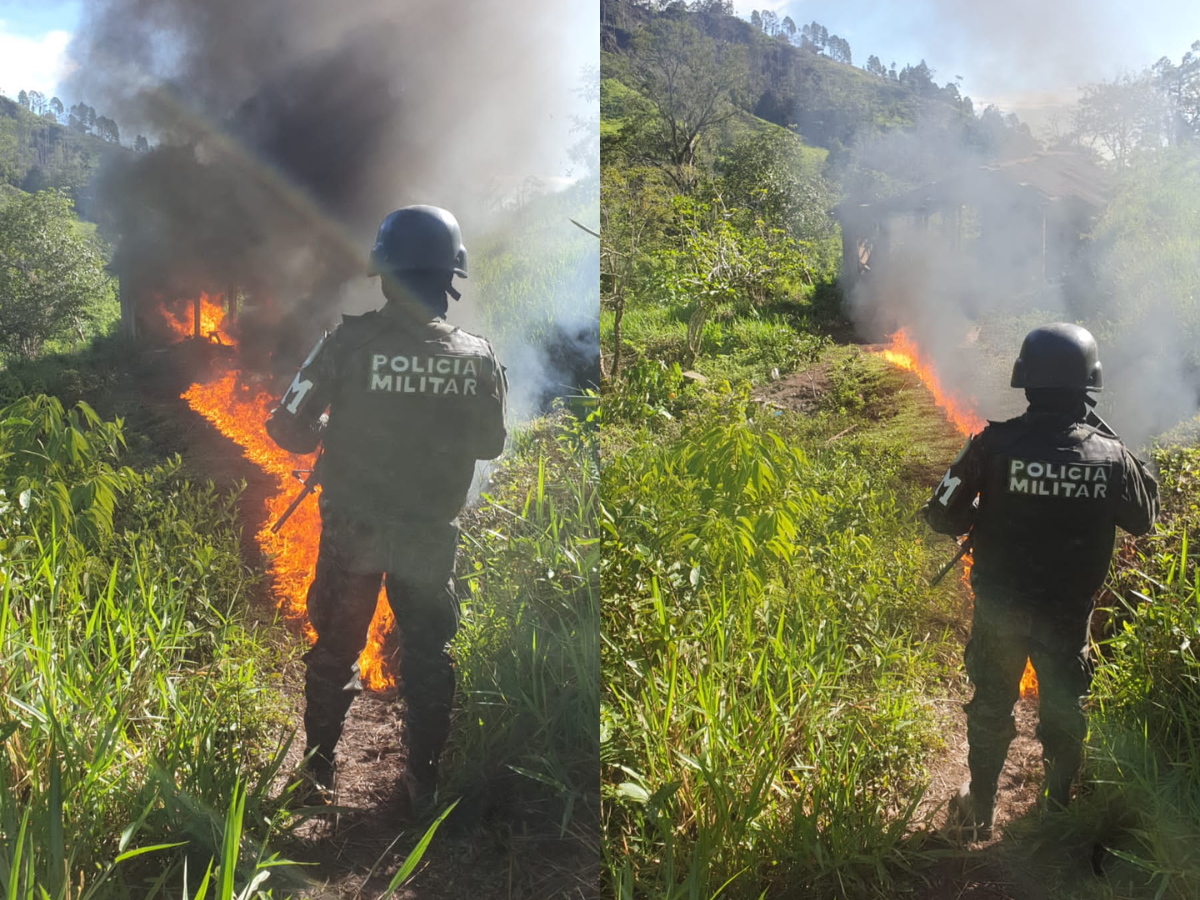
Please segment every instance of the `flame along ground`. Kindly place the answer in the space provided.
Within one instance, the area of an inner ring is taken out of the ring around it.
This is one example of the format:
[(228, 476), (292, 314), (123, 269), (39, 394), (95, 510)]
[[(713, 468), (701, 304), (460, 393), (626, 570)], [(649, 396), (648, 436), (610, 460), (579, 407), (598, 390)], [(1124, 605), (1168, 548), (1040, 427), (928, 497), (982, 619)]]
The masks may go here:
[[(932, 394), (937, 405), (961, 434), (965, 436), (976, 434), (984, 428), (987, 422), (974, 411), (972, 404), (964, 403), (944, 389), (932, 362), (923, 356), (916, 344), (903, 328), (891, 335), (889, 346), (879, 352), (887, 361), (918, 376), (922, 383)], [(1020, 684), (1020, 697), (1037, 696), (1037, 678), (1031, 662), (1028, 658)], [(962, 575), (963, 583), (970, 587), (969, 577), (971, 558), (969, 553), (964, 559)]]
[[(270, 529), (302, 487), (292, 471), (310, 469), (313, 459), (284, 452), (270, 440), (262, 426), (278, 398), (271, 394), (268, 387), (231, 368), (210, 382), (193, 384), (181, 397), (197, 412), (242, 449), (245, 457), (274, 479), (276, 487), (264, 501), (264, 523), (255, 537), (268, 563), (272, 595), (287, 619), (298, 624), (310, 644), (316, 637), (306, 615), (306, 596), (316, 561), (321, 529), (316, 497), (304, 500), (277, 534)], [(394, 678), (383, 657), (384, 637), (393, 625), (391, 610), (381, 589), (367, 645), (359, 661), (362, 683), (371, 690), (383, 690), (394, 686)], [(224, 309), (210, 295), (200, 295), (202, 338), (233, 346), (237, 341), (223, 329)], [(189, 302), (185, 319), (178, 312), (163, 314), (171, 330), (183, 337), (193, 336), (194, 323)]]

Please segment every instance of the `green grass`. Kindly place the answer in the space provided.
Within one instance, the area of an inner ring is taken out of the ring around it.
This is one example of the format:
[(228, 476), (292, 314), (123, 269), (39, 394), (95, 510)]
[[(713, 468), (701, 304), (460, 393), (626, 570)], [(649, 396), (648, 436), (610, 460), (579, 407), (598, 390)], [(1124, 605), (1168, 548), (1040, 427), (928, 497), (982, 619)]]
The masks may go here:
[(938, 608), (922, 578), (929, 564), (899, 487), (896, 458), (861, 446), (827, 447), (824, 441), (790, 442), (749, 420), (743, 397), (706, 396), (673, 427), (631, 439), (602, 471), (604, 674), (607, 693), (602, 715), (610, 848), (623, 848), (610, 861), (619, 896), (688, 897), (755, 897), (804, 885), (829, 891), (886, 882), (907, 860), (900, 844), (919, 791), (923, 758), (936, 741), (927, 697), (943, 666), (947, 637), (933, 615)]
[[(101, 422), (85, 406), (66, 414), (56, 399), (27, 398), (0, 410), (0, 690), (5, 751), (0, 760), (0, 884), (11, 898), (43, 889), (54, 899), (88, 891), (97, 896), (149, 895), (220, 858), (226, 838), (224, 811), (241, 784), (243, 814), (260, 836), (272, 814), (265, 790), (280, 756), (264, 730), (277, 720), (273, 696), (260, 685), (260, 672), (272, 662), (243, 626), (240, 608), (252, 580), (238, 559), (234, 512), (236, 495), (186, 481), (173, 461), (141, 474), (120, 467), (121, 425)], [(239, 876), (255, 871), (256, 855), (249, 852)], [(154, 853), (130, 856), (130, 850), (161, 845)], [(128, 861), (110, 868), (122, 853)]]
[(600, 560), (595, 527), (595, 468), (577, 422), (567, 415), (553, 422), (542, 419), (520, 433), (478, 508), (468, 514), (464, 540), (465, 564), (461, 573), (470, 586), (461, 631), (454, 645), (463, 700), (447, 756), (448, 784), (471, 793), (483, 780), (511, 819), (544, 836), (570, 834), (594, 846), (597, 792), (599, 694), (598, 611), (590, 580)]

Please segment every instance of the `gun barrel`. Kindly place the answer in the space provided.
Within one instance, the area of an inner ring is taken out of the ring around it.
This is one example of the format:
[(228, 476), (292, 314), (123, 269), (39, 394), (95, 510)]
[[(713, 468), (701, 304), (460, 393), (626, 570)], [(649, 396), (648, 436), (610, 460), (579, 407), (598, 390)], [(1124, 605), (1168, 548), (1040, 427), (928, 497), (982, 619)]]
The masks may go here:
[(271, 527), (271, 533), (278, 533), (282, 527), (303, 501), (313, 490), (312, 486), (305, 484), (305, 486), (279, 518)]
[(971, 543), (968, 537), (960, 546), (956, 555), (931, 578), (929, 583), (931, 587), (939, 584), (961, 559), (969, 553), (971, 548)]
[(319, 480), (319, 472), (322, 453), (310, 470), (293, 470), (292, 475), (300, 481), (302, 474), (307, 474), (306, 478), (302, 479), (302, 489), (271, 528), (271, 533), (277, 533), (308, 495), (314, 492)]

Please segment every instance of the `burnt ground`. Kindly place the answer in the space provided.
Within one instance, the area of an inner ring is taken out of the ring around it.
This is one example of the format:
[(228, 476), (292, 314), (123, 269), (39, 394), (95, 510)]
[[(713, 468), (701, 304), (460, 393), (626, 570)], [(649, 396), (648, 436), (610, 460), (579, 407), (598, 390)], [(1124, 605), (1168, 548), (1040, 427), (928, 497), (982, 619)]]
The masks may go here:
[[(304, 864), (305, 882), (290, 888), (295, 896), (311, 900), (355, 900), (382, 896), (397, 869), (422, 835), (428, 822), (405, 821), (399, 787), (405, 759), (401, 743), (397, 700), (393, 693), (365, 692), (352, 705), (338, 753), (337, 815), (291, 820), (291, 830), (271, 846), (283, 858)], [(548, 829), (496, 814), (485, 787), (464, 798), (433, 839), (416, 874), (393, 896), (410, 900), (424, 898), (486, 900), (590, 900), (599, 896), (603, 857), (595, 834), (547, 834)], [(241, 449), (188, 407), (179, 396), (211, 359), (212, 349), (199, 349), (181, 365), (177, 344), (167, 357), (162, 351), (145, 351), (131, 364), (137, 385), (126, 398), (110, 398), (130, 423), (130, 432), (149, 435), (148, 444), (132, 453), (148, 462), (179, 452), (189, 475), (223, 485), (246, 483), (240, 504), (242, 556), (248, 566), (259, 571), (265, 562), (253, 537), (263, 523), (265, 497), (274, 490), (273, 480), (242, 456)], [(288, 753), (283, 772), (292, 773), (301, 760), (303, 697), (302, 638), (278, 618), (265, 578), (256, 591), (250, 622), (280, 650), (281, 666), (275, 677), (282, 717), (280, 740), (293, 730), (300, 732)], [(283, 790), (287, 779), (278, 780), (277, 789)]]

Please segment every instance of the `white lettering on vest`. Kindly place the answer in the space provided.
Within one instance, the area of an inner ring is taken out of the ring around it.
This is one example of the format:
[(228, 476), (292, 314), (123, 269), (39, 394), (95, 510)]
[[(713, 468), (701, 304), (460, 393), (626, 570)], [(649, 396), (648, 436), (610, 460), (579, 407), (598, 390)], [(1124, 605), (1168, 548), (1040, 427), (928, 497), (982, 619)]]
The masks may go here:
[[(436, 395), (479, 396), (479, 377), (483, 360), (478, 357), (418, 356), (373, 354), (371, 358), (369, 390), (373, 392), (416, 393)], [(380, 374), (385, 368), (396, 374)]]
[(1109, 479), (1109, 463), (1086, 463), (1072, 464), (1009, 459), (1007, 492), (1031, 496), (1060, 497), (1067, 499), (1105, 499), (1107, 483)]

